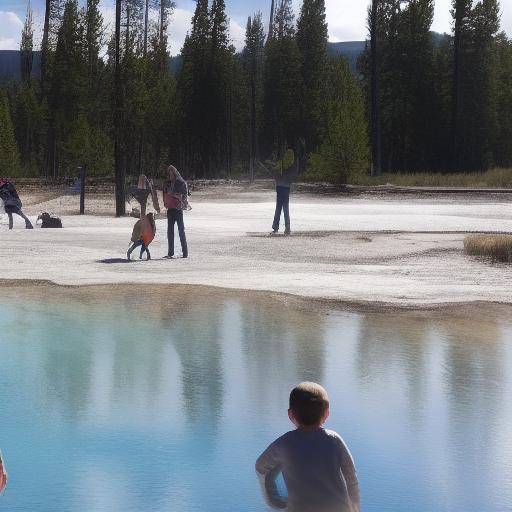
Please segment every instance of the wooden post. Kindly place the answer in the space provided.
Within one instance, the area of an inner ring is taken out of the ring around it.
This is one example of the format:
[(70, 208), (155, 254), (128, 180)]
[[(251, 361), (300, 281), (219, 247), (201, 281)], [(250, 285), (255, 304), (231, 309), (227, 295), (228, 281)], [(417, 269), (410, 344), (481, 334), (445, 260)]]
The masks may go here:
[(80, 169), (80, 215), (84, 215), (85, 213), (85, 188), (86, 172), (87, 168), (86, 166), (82, 166), (78, 169)]

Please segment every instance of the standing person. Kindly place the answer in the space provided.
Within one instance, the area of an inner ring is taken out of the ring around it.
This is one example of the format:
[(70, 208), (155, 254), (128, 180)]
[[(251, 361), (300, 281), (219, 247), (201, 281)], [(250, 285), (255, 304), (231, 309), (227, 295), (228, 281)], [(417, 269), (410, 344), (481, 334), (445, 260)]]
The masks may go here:
[(4, 207), (9, 219), (9, 229), (13, 230), (13, 214), (16, 214), (22, 217), (25, 221), (26, 229), (33, 229), (33, 226), (31, 222), (22, 211), (22, 203), (13, 184), (6, 179), (0, 178), (0, 197), (4, 203)]
[(276, 183), (276, 206), (272, 230), (273, 234), (278, 233), (280, 224), (281, 212), (284, 212), (285, 228), (285, 235), (291, 235), (289, 207), (289, 201), (291, 185), (297, 178), (300, 172), (302, 172), (304, 164), (304, 154), (305, 144), (303, 139), (299, 139), (296, 143), (295, 150), (288, 150), (279, 164), (278, 171), (273, 175)]
[[(270, 445), (257, 460), (256, 467), (267, 503), (273, 509), (285, 509), (290, 512), (360, 512), (359, 487), (353, 460), (349, 451), (341, 437), (333, 431), (322, 428), (329, 415), (329, 398), (324, 388), (318, 384), (310, 382), (303, 382), (293, 389), (290, 395), (288, 416), (297, 429), (285, 434)], [(276, 479), (282, 472), (288, 493), (288, 499), (281, 498), (277, 490)]]
[(139, 177), (137, 186), (131, 187), (129, 191), (132, 197), (137, 200), (140, 206), (140, 219), (144, 218), (146, 214), (147, 204), (148, 197), (151, 195), (153, 206), (156, 211), (160, 214), (160, 207), (156, 190), (153, 186), (153, 182), (144, 175), (140, 175)]
[(4, 463), (3, 461), (1, 451), (0, 453), (0, 494), (2, 493), (5, 488), (6, 487), (8, 478), (5, 470)]
[(187, 209), (188, 205), (188, 187), (186, 182), (174, 166), (170, 165), (168, 168), (169, 178), (163, 185), (163, 199), (165, 208), (167, 208), (168, 230), (168, 253), (166, 257), (170, 259), (174, 257), (174, 225), (177, 223), (183, 258), (188, 258), (188, 250), (183, 217), (183, 210)]

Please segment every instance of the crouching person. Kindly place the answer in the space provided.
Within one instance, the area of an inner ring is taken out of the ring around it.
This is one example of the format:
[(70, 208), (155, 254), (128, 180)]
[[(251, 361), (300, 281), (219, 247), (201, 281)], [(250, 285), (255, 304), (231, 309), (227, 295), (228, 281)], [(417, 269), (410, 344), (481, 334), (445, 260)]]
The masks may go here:
[[(354, 464), (350, 453), (341, 437), (333, 431), (324, 429), (323, 425), (329, 416), (329, 400), (325, 389), (316, 383), (304, 382), (293, 389), (290, 395), (288, 416), (297, 429), (285, 434), (271, 444), (257, 460), (256, 467), (267, 503), (272, 509), (285, 509), (290, 512), (360, 512), (359, 489)], [(275, 479), (282, 473), (288, 492), (287, 500), (279, 495)]]
[(25, 222), (26, 229), (33, 229), (33, 225), (26, 215), (21, 211), (22, 203), (13, 184), (6, 179), (0, 178), (0, 197), (4, 203), (4, 207), (9, 219), (9, 229), (13, 230), (13, 214), (19, 215)]
[(132, 252), (139, 247), (141, 248), (139, 259), (141, 260), (145, 251), (147, 255), (147, 260), (151, 259), (149, 247), (155, 236), (156, 232), (156, 226), (153, 213), (149, 213), (137, 221), (133, 229), (131, 241), (133, 244), (129, 249), (127, 253), (127, 259), (130, 260)]

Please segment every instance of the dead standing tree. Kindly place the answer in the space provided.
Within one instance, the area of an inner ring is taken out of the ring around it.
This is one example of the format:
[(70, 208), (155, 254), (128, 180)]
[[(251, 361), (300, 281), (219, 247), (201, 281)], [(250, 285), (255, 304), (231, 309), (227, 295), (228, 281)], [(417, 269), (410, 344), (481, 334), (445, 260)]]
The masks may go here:
[(121, 17), (121, 4), (122, 0), (116, 0), (115, 48), (114, 89), (114, 118), (115, 140), (115, 187), (116, 209), (116, 217), (124, 216), (126, 212), (125, 191), (125, 171), (121, 151), (121, 128), (122, 100), (121, 81), (120, 58)]

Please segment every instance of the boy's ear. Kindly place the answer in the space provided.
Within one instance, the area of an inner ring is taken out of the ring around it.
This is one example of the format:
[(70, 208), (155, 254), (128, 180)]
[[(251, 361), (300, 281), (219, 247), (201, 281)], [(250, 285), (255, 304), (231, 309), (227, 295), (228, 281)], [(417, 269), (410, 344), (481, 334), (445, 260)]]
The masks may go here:
[(329, 406), (324, 414), (324, 417), (322, 421), (322, 425), (326, 423), (328, 419), (330, 414), (330, 411)]
[(295, 417), (292, 410), (290, 409), (288, 409), (288, 416), (290, 420), (297, 428), (299, 427), (299, 423)]

